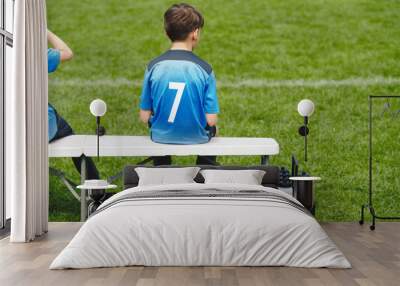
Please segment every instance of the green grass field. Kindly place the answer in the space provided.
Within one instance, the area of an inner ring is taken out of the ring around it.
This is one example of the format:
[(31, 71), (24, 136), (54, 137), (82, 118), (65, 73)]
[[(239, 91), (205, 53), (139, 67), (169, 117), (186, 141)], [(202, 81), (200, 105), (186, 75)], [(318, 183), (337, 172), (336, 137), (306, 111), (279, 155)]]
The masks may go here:
[[(359, 207), (367, 198), (368, 176), (368, 94), (400, 94), (400, 24), (398, 20), (400, 1), (319, 0), (223, 1), (203, 1), (190, 1), (205, 15), (205, 25), (197, 54), (211, 63), (217, 77), (221, 111), (219, 124), (220, 136), (274, 137), (280, 142), (281, 154), (272, 158), (271, 163), (289, 167), (291, 153), (297, 154), (303, 170), (323, 178), (317, 188), (317, 218), (322, 221), (351, 221), (359, 219)], [(137, 116), (140, 86), (146, 63), (170, 47), (163, 31), (162, 14), (174, 2), (150, 0), (142, 1), (114, 0), (80, 1), (48, 0), (48, 26), (71, 46), (75, 55), (73, 61), (61, 66), (49, 79), (49, 100), (69, 122), (77, 133), (94, 133), (95, 122), (88, 109), (89, 103), (96, 98), (103, 98), (108, 104), (108, 111), (103, 122), (109, 134), (145, 135), (148, 131), (139, 121)], [(384, 101), (376, 105), (375, 121), (377, 152), (375, 173), (376, 205), (379, 215), (390, 215), (400, 210), (399, 175), (399, 130), (400, 116), (380, 115)], [(50, 180), (50, 220), (79, 220), (79, 204), (53, 176)], [(309, 163), (303, 163), (303, 138), (296, 132), (302, 121), (296, 110), (298, 101), (307, 97), (316, 103), (316, 113), (310, 118)], [(138, 158), (101, 158), (98, 166), (103, 176), (113, 175), (127, 163), (137, 162)], [(50, 165), (65, 170), (69, 177), (79, 182), (79, 178), (70, 159), (50, 159)], [(218, 160), (224, 164), (253, 164), (259, 162), (257, 157), (223, 157)], [(176, 158), (175, 163), (186, 164), (194, 162), (194, 158)], [(400, 109), (400, 100), (391, 102), (393, 112)], [(324, 80), (346, 80), (335, 85)], [(289, 80), (304, 80), (304, 85)]]

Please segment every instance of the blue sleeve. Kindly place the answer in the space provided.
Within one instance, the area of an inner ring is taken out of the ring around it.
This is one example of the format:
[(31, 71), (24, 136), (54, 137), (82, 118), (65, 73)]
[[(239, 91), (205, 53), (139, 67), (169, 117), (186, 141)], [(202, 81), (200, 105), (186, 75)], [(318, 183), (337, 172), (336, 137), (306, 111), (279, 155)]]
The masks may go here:
[(48, 51), (48, 73), (51, 73), (55, 71), (60, 63), (60, 51), (57, 51), (59, 50), (49, 48)]
[(48, 141), (50, 142), (55, 136), (57, 132), (58, 127), (57, 126), (57, 120), (56, 115), (54, 109), (49, 106), (48, 107)]
[(206, 113), (211, 114), (215, 114), (219, 113), (219, 107), (216, 89), (216, 81), (214, 73), (212, 72), (209, 77), (207, 83), (206, 89), (205, 98), (204, 108)]
[(152, 110), (152, 105), (151, 90), (150, 73), (147, 69), (144, 78), (141, 96), (140, 103), (140, 109), (145, 110)]

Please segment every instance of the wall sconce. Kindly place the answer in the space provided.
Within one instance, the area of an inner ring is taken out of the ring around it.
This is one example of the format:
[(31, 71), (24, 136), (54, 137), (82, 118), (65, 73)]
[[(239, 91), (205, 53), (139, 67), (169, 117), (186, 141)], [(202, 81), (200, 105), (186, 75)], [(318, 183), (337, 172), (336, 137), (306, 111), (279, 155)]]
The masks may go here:
[(105, 115), (105, 114), (107, 110), (107, 106), (105, 102), (100, 99), (96, 99), (91, 102), (90, 107), (90, 112), (96, 117), (96, 121), (97, 129), (96, 127), (97, 141), (97, 157), (99, 160), (99, 136), (103, 136), (105, 133), (105, 128), (100, 125), (100, 118)]
[(307, 163), (307, 135), (309, 134), (308, 123), (308, 119), (313, 113), (315, 108), (314, 104), (311, 100), (307, 99), (302, 99), (298, 104), (297, 109), (299, 114), (304, 117), (304, 125), (301, 126), (298, 131), (300, 135), (304, 137), (304, 158)]

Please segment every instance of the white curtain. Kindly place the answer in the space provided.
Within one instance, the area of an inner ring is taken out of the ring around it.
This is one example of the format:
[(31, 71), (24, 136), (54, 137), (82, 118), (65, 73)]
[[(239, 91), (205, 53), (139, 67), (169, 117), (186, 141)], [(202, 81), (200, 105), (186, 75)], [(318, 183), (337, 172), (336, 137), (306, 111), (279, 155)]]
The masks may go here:
[(13, 50), (15, 62), (13, 73), (13, 91), (10, 98), (6, 98), (9, 108), (6, 114), (6, 153), (6, 167), (9, 168), (6, 174), (7, 185), (11, 190), (11, 231), (10, 242), (28, 242), (48, 231), (48, 161), (47, 108), (48, 94), (47, 85), (47, 53), (46, 6), (45, 0), (17, 0), (15, 4), (14, 33), (14, 46)]

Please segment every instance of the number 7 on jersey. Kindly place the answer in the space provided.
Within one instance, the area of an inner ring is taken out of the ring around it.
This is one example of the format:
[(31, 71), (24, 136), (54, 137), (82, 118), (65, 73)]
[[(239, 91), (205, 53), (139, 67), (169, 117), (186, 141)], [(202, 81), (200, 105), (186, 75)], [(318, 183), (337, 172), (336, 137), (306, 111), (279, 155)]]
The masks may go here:
[(181, 82), (169, 82), (169, 89), (172, 89), (177, 90), (170, 114), (168, 120), (169, 123), (173, 123), (175, 119), (178, 108), (182, 97), (185, 86), (185, 83)]

